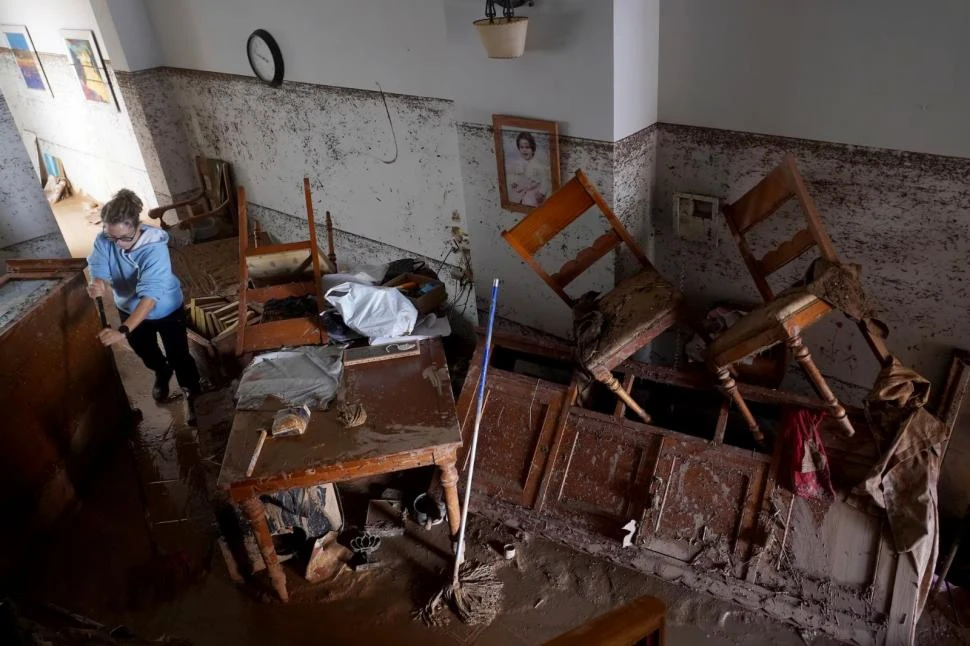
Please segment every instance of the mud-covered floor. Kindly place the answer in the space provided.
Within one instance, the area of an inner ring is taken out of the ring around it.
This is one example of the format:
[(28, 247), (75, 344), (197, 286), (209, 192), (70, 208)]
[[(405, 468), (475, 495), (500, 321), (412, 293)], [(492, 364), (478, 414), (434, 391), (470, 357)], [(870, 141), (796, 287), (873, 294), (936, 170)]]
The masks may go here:
[[(285, 563), (292, 599), (287, 605), (271, 600), (269, 582), (258, 576), (244, 587), (233, 584), (214, 542), (216, 532), (211, 508), (212, 490), (231, 413), (231, 397), (227, 389), (208, 393), (199, 400), (199, 431), (184, 427), (179, 400), (157, 406), (150, 396), (151, 377), (126, 346), (116, 352), (130, 398), (145, 416), (137, 430), (106, 453), (100, 469), (83, 492), (83, 501), (46, 540), (38, 541), (13, 585), (12, 596), (23, 602), (54, 603), (110, 626), (123, 624), (145, 638), (177, 637), (198, 645), (246, 644), (419, 644), (429, 646), (453, 644), (510, 645), (539, 644), (623, 602), (645, 594), (657, 595), (668, 604), (668, 645), (729, 644), (834, 644), (823, 636), (809, 634), (709, 596), (612, 565), (520, 531), (480, 519), (472, 520), (469, 548), (471, 559), (501, 559), (494, 547), (512, 541), (517, 547), (517, 557), (499, 566), (506, 596), (503, 613), (487, 628), (472, 629), (455, 620), (443, 627), (428, 628), (409, 617), (445, 581), (450, 547), (444, 524), (427, 531), (410, 523), (406, 536), (386, 540), (377, 555), (384, 567), (357, 575), (347, 569), (328, 584), (308, 585), (289, 563)], [(931, 607), (920, 626), (920, 644), (962, 644), (949, 620), (951, 608), (946, 598)], [(355, 513), (345, 499), (345, 515), (351, 520)], [(970, 626), (970, 611), (962, 620)]]

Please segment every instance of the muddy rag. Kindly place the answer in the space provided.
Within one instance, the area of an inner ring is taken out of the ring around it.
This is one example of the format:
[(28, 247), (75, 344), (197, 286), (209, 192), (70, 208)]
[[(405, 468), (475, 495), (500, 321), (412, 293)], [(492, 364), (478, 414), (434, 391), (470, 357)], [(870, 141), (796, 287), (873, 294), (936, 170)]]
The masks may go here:
[(328, 346), (305, 346), (258, 355), (242, 374), (236, 395), (238, 410), (258, 410), (267, 397), (274, 397), (287, 406), (308, 406), (313, 410), (324, 410), (338, 391), (343, 365), (342, 358), (343, 346), (332, 345)]
[(943, 423), (924, 408), (929, 398), (930, 384), (923, 376), (901, 365), (895, 358), (883, 368), (865, 402), (866, 412), (883, 454), (864, 483), (865, 489), (877, 505), (886, 509), (896, 550), (901, 555), (908, 554), (912, 559), (919, 577), (919, 590), (916, 609), (917, 617), (921, 613), (929, 592), (938, 551), (938, 533), (937, 486), (943, 449), (948, 431)]
[(270, 531), (274, 535), (291, 531), (295, 528), (302, 529), (308, 537), (320, 537), (334, 528), (326, 513), (328, 484), (310, 486), (304, 489), (300, 488), (276, 492), (262, 496)]
[(821, 411), (789, 407), (784, 410), (782, 421), (782, 477), (788, 479), (786, 486), (796, 495), (803, 498), (817, 499), (831, 502), (834, 498), (827, 455), (818, 429), (826, 413)]

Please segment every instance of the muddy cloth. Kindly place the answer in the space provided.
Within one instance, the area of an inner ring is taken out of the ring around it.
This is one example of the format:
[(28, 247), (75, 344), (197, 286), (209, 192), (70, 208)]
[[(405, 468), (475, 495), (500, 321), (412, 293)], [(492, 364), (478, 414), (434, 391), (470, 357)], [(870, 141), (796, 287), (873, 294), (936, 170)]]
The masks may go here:
[(824, 500), (830, 502), (834, 499), (834, 494), (826, 451), (819, 433), (819, 427), (826, 414), (822, 411), (788, 407), (783, 411), (782, 424), (782, 449), (781, 478), (784, 483), (795, 495), (803, 498)]
[(575, 351), (577, 360), (582, 366), (592, 356), (597, 346), (605, 319), (604, 314), (596, 308), (596, 302), (599, 296), (599, 292), (589, 291), (577, 299), (573, 307), (573, 332), (576, 345)]
[(601, 372), (610, 369), (629, 356), (616, 354), (619, 349), (634, 346), (639, 348), (654, 336), (662, 322), (682, 304), (683, 295), (651, 268), (645, 268), (638, 273), (623, 280), (607, 293), (601, 296), (596, 292), (587, 292), (576, 301), (573, 308), (573, 332), (576, 345), (576, 359), (581, 366), (593, 372)]
[(342, 359), (343, 346), (305, 346), (258, 355), (242, 374), (236, 393), (237, 410), (258, 410), (267, 397), (273, 396), (288, 406), (308, 406), (313, 410), (325, 410), (327, 405), (337, 393), (342, 373), (343, 364)]
[[(861, 267), (854, 263), (845, 264), (831, 261), (820, 257), (810, 265), (801, 287), (858, 323), (865, 323), (866, 330), (863, 334), (873, 335), (881, 339), (887, 339), (889, 331), (885, 323), (876, 317), (876, 304), (863, 290), (860, 279)], [(877, 359), (883, 359), (877, 355)]]
[(820, 257), (813, 262), (806, 273), (804, 287), (808, 291), (834, 308), (840, 310), (855, 321), (871, 319), (875, 316), (875, 306), (862, 287), (860, 279), (861, 267), (854, 263), (838, 263)]
[(301, 489), (294, 489), (276, 492), (259, 497), (266, 511), (266, 515), (271, 534), (287, 533), (297, 528), (302, 530), (309, 539), (321, 536), (334, 529), (325, 511), (329, 484), (324, 484)]
[(883, 454), (864, 483), (865, 489), (878, 505), (886, 509), (897, 552), (910, 554), (921, 579), (917, 601), (917, 615), (921, 612), (929, 591), (938, 552), (938, 534), (937, 485), (943, 448), (948, 432), (944, 424), (924, 408), (929, 398), (930, 383), (919, 374), (903, 366), (894, 357), (891, 363), (883, 368), (865, 402), (866, 412)]

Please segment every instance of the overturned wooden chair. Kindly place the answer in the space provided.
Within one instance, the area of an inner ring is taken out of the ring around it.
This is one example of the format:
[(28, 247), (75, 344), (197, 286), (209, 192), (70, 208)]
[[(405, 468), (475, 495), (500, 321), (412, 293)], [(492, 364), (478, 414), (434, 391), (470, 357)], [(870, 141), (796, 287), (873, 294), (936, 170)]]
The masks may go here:
[[(568, 306), (574, 307), (577, 301), (565, 293), (565, 287), (606, 254), (625, 243), (642, 267), (638, 273), (622, 281), (596, 301), (595, 308), (602, 316), (602, 325), (594, 346), (580, 362), (585, 370), (608, 388), (644, 421), (650, 422), (650, 417), (613, 375), (612, 370), (675, 323), (685, 318), (684, 300), (680, 292), (662, 278), (595, 188), (580, 169), (570, 181), (510, 230), (501, 233), (504, 239)], [(535, 257), (537, 251), (593, 206), (598, 207), (611, 226), (610, 230), (551, 275), (542, 268)]]
[[(333, 271), (318, 246), (309, 180), (304, 178), (304, 190), (308, 223), (308, 239), (295, 242), (257, 246), (251, 246), (248, 231), (245, 187), (240, 186), (238, 190), (239, 218), (239, 245), (240, 277), (238, 311), (239, 324), (236, 345), (236, 355), (290, 346), (320, 345), (328, 343), (328, 336), (318, 316), (323, 304), (321, 274)], [(312, 296), (316, 307), (313, 313), (278, 320), (266, 321), (265, 306), (271, 301)], [(247, 310), (252, 306), (264, 311), (259, 321), (251, 320)]]
[[(149, 218), (157, 220), (162, 229), (182, 228), (191, 231), (194, 242), (237, 236), (237, 217), (236, 190), (233, 182), (232, 167), (230, 163), (223, 160), (199, 156), (195, 158), (196, 171), (200, 186), (192, 195), (178, 202), (151, 209), (148, 213)], [(180, 217), (176, 223), (165, 222), (164, 215), (174, 209)], [(187, 210), (192, 214), (182, 218), (179, 209)]]
[[(706, 360), (708, 367), (716, 373), (725, 392), (739, 408), (756, 440), (762, 443), (763, 437), (758, 424), (741, 395), (731, 372), (732, 365), (780, 343), (786, 343), (834, 418), (850, 437), (854, 430), (844, 408), (839, 402), (816, 366), (802, 340), (802, 331), (832, 312), (832, 307), (805, 288), (795, 288), (776, 295), (768, 283), (767, 278), (814, 247), (818, 247), (820, 255), (829, 261), (838, 262), (838, 257), (792, 156), (786, 156), (782, 163), (739, 199), (723, 208), (724, 215), (746, 265), (765, 304), (750, 312), (721, 334), (708, 346)], [(754, 256), (745, 235), (794, 198), (806, 218), (806, 226), (798, 231), (794, 236), (760, 258)], [(875, 340), (867, 335), (871, 347)]]

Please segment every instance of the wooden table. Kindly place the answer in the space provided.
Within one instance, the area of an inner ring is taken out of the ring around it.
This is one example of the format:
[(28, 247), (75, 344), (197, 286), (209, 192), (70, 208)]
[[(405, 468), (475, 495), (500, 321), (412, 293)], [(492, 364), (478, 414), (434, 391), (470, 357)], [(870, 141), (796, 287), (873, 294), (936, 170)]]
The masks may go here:
[(420, 354), (348, 366), (344, 370), (344, 401), (363, 404), (367, 417), (365, 424), (349, 430), (337, 421), (335, 401), (329, 411), (313, 411), (307, 431), (302, 436), (266, 439), (252, 476), (245, 475), (261, 429), (271, 427), (275, 410), (236, 410), (218, 482), (242, 508), (251, 526), (274, 587), (282, 600), (288, 600), (285, 577), (275, 551), (260, 494), (382, 474), (434, 464), (440, 469), (451, 532), (455, 535), (459, 530), (460, 510), (457, 488), (456, 453), (461, 444), (461, 435), (446, 362), (440, 339), (420, 341)]

